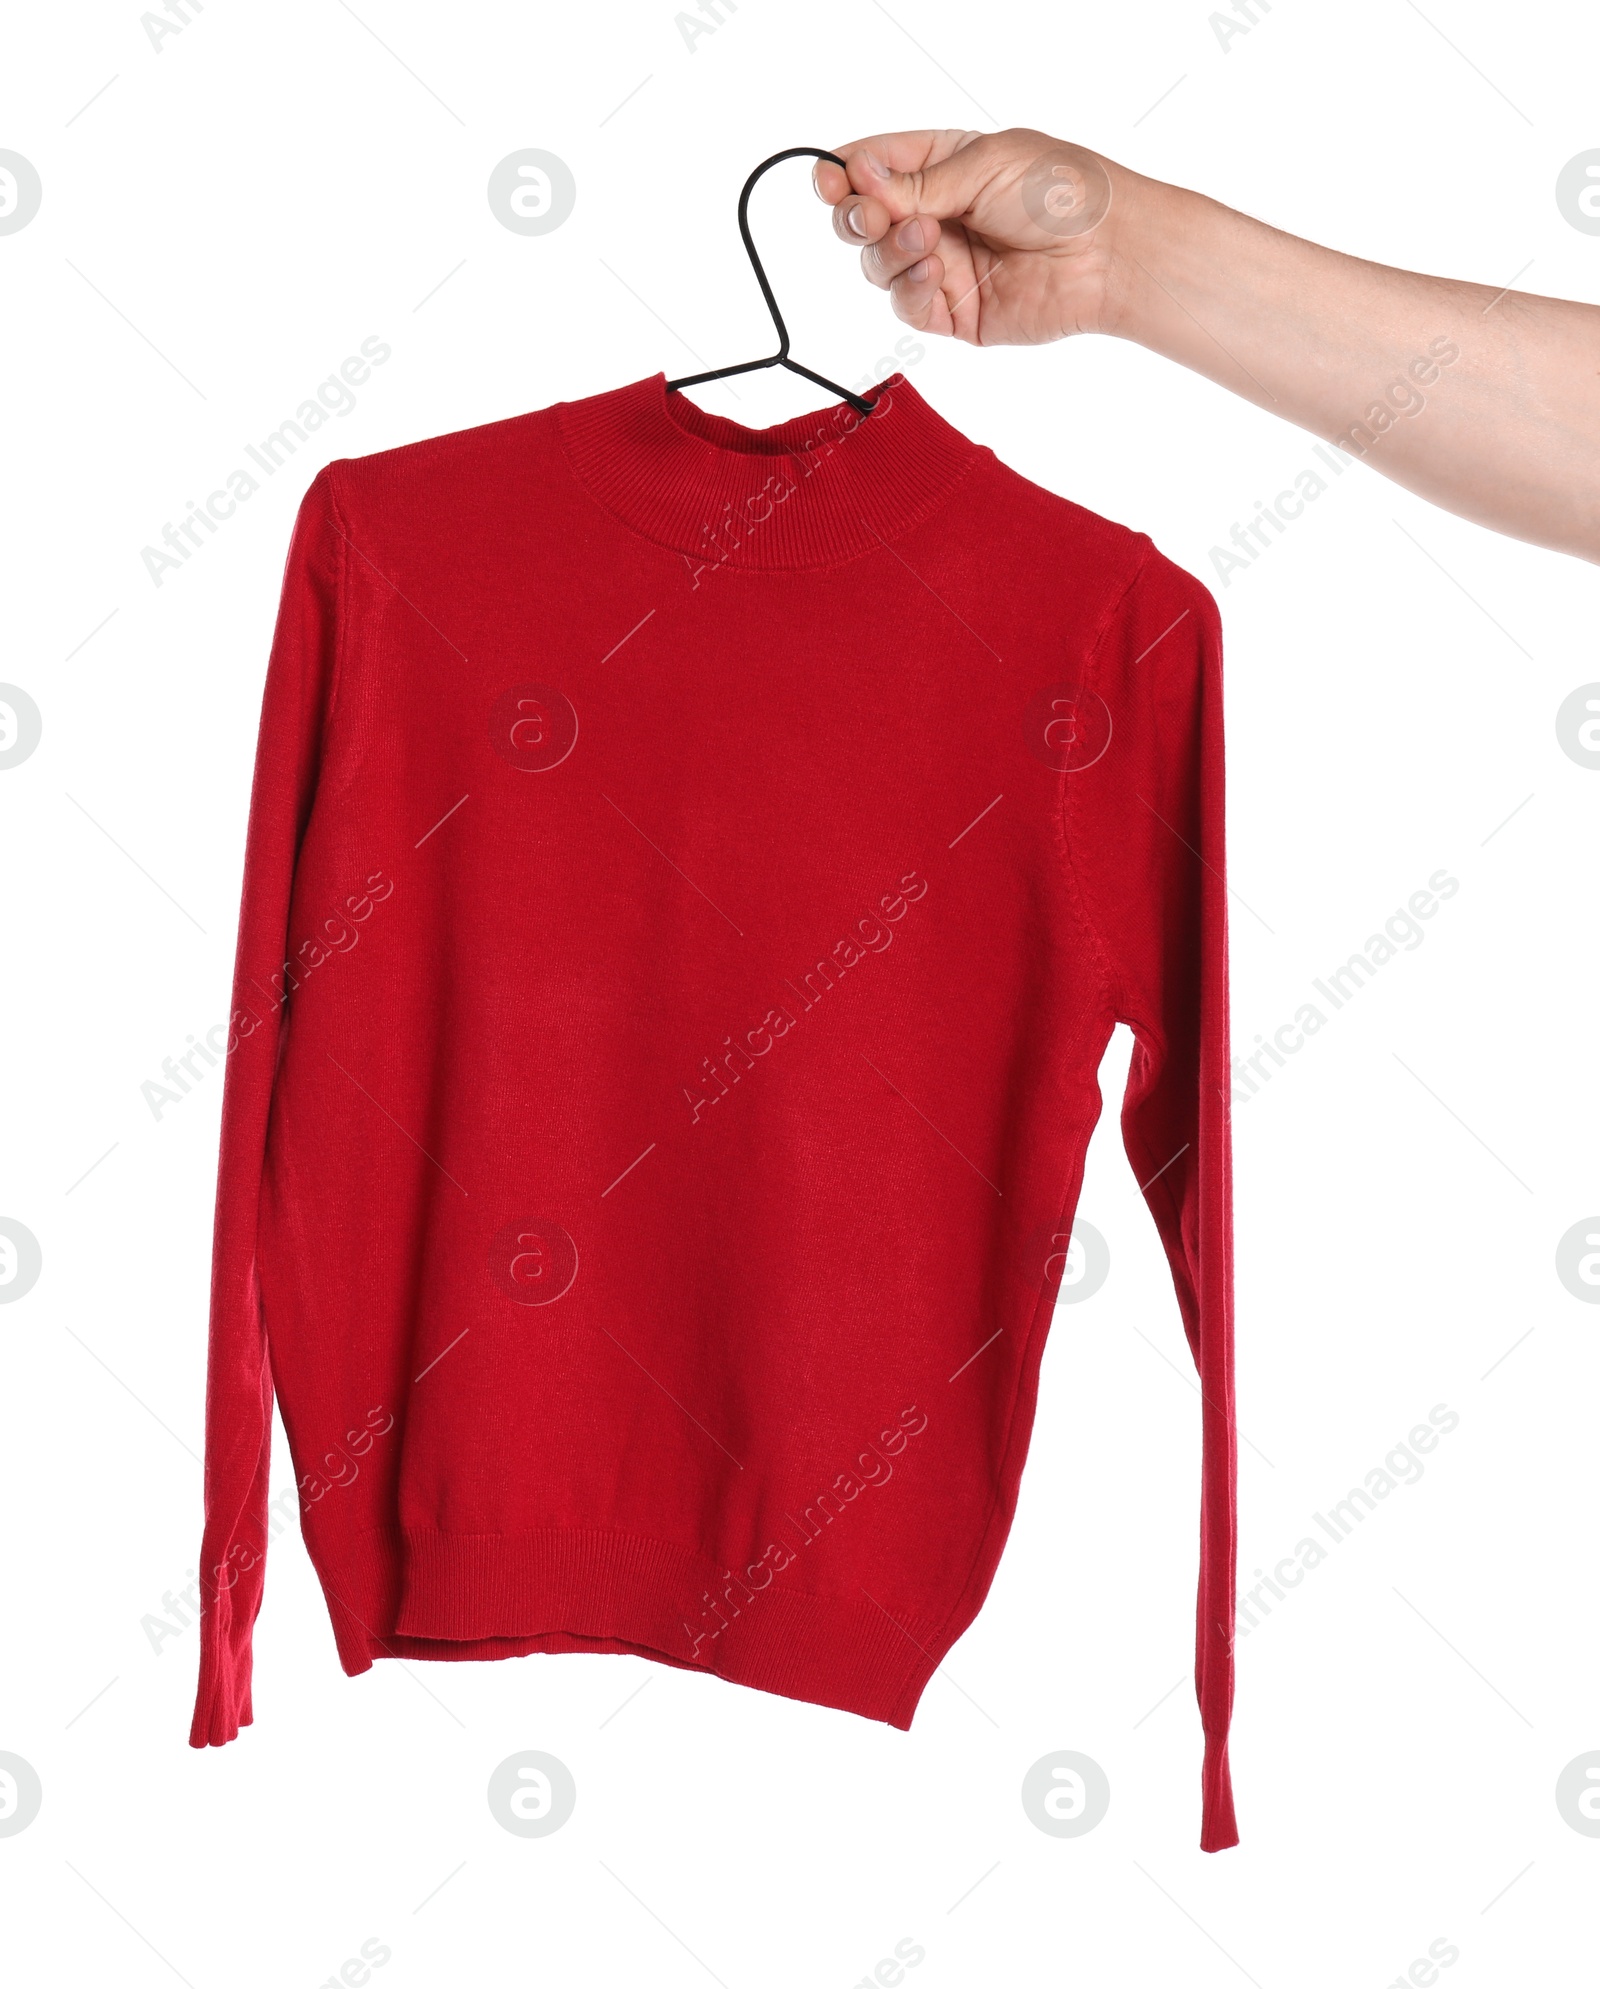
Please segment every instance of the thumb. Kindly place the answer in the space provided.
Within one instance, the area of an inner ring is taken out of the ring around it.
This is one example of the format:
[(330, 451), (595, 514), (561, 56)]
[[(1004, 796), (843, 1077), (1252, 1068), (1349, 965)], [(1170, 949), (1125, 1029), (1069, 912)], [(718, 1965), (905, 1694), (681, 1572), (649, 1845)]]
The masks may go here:
[(852, 192), (883, 206), (888, 226), (917, 212), (945, 220), (967, 212), (995, 171), (992, 141), (986, 133), (951, 130), (890, 133), (864, 139), (837, 148), (845, 173), (820, 161), (815, 176), (819, 193), (837, 207)]
[(835, 205), (836, 214), (860, 196), (866, 226), (849, 231), (872, 241), (915, 212), (943, 221), (969, 219), (991, 238), (1022, 247), (1041, 248), (1065, 236), (1086, 234), (1103, 218), (1110, 205), (1111, 186), (1104, 162), (1093, 152), (1035, 130), (1016, 128), (994, 133), (948, 130), (887, 134), (852, 142), (838, 151), (845, 170), (820, 162), (814, 176), (819, 193)]

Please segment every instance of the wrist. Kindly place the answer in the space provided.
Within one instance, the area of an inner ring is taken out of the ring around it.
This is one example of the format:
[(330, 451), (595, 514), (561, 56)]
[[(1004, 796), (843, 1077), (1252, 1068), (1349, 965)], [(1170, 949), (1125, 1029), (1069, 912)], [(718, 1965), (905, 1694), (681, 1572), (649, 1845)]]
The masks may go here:
[(1144, 176), (1108, 160), (1102, 160), (1112, 185), (1107, 216), (1096, 231), (1097, 245), (1104, 259), (1103, 292), (1097, 330), (1138, 344), (1146, 342), (1153, 321), (1152, 305), (1164, 296), (1158, 287), (1164, 246), (1174, 209), (1183, 199), (1183, 190)]

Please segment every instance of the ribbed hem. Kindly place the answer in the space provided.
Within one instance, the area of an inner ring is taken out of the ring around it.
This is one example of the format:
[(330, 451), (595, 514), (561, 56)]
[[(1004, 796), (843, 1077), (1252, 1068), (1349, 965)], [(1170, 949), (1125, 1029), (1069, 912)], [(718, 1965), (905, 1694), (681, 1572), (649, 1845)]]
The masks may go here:
[(573, 472), (602, 506), (629, 527), (688, 558), (699, 573), (725, 567), (751, 569), (815, 568), (855, 557), (904, 532), (946, 498), (977, 461), (992, 454), (943, 420), (897, 371), (866, 393), (875, 410), (865, 418), (843, 401), (760, 431), (706, 412), (667, 387), (663, 373), (556, 409), (563, 446)]
[(479, 1659), (540, 1652), (607, 1650), (632, 1653), (768, 1692), (845, 1711), (905, 1729), (943, 1650), (934, 1646), (935, 1626), (862, 1597), (820, 1596), (785, 1587), (779, 1575), (759, 1589), (733, 1578), (704, 1557), (669, 1542), (614, 1530), (574, 1528), (508, 1534), (372, 1533), (339, 1549), (337, 1569), (321, 1569), (344, 1669), (354, 1674), (382, 1656)]

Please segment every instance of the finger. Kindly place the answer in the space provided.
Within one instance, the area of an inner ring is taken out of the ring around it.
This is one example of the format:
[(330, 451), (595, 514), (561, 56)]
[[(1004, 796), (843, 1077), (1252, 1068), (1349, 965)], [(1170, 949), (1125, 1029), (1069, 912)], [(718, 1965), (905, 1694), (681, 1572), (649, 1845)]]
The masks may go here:
[(931, 216), (913, 214), (904, 220), (893, 224), (883, 238), (863, 249), (861, 260), (863, 272), (876, 287), (889, 289), (897, 278), (938, 246), (942, 232), (939, 222)]
[(897, 318), (914, 329), (931, 334), (949, 336), (953, 330), (953, 322), (942, 288), (945, 272), (943, 258), (935, 254), (921, 259), (896, 277), (889, 286), (892, 307)]
[(833, 207), (832, 222), (836, 236), (859, 248), (879, 241), (899, 217), (875, 194), (858, 192), (851, 185), (847, 169), (827, 161), (819, 161), (813, 171), (813, 184), (819, 195)]
[[(926, 207), (919, 190), (922, 175), (983, 135), (955, 130), (933, 130), (920, 132), (896, 133), (854, 141), (838, 150), (844, 165), (818, 160), (812, 174), (815, 191), (832, 205), (835, 234), (856, 246), (877, 244), (895, 223)], [(953, 213), (961, 210), (958, 205), (938, 210)]]
[(835, 234), (841, 239), (858, 248), (878, 242), (896, 223), (886, 204), (877, 199), (848, 192), (833, 209), (832, 222)]
[(830, 205), (835, 205), (851, 191), (847, 170), (829, 160), (819, 160), (813, 165), (812, 178), (814, 189), (822, 200)]
[(867, 240), (875, 240), (884, 232), (882, 217), (891, 223), (918, 212), (948, 219), (965, 212), (994, 169), (996, 146), (988, 134), (950, 129), (882, 134), (850, 142), (838, 148), (843, 167), (820, 161), (813, 177), (820, 195), (839, 208), (856, 196), (866, 205)]

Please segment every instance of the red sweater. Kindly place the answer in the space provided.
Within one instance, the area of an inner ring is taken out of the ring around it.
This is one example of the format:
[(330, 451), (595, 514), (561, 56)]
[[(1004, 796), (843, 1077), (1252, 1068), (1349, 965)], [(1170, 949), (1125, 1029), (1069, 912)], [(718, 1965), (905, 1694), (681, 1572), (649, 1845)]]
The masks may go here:
[(907, 1727), (927, 1680), (986, 1596), (1013, 1515), (1042, 1356), (1114, 1023), (1136, 1034), (1123, 1137), (1168, 1254), (1204, 1405), (1197, 1662), (1205, 1849), (1236, 1842), (1227, 1760), (1235, 1556), (1228, 1032), (1221, 658), (1216, 609), (1206, 589), (1135, 534), (1029, 483), (949, 425), (897, 374), (865, 421), (841, 405), (758, 432), (701, 411), (652, 379), (321, 471), (296, 521), (267, 677), (249, 825), (220, 1152), (208, 1383), (203, 1652), (192, 1742), (223, 1744), (251, 1719), (251, 1632), (262, 1594), (274, 1390), (292, 1451), (302, 1526), (348, 1674), (383, 1658), (484, 1659), (554, 1651), (627, 1652)]

